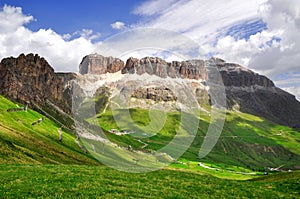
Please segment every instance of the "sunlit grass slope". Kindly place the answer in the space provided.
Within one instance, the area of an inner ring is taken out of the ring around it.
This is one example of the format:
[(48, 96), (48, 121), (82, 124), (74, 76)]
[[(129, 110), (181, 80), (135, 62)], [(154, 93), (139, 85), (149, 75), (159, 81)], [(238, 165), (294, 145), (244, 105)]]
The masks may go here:
[(241, 181), (220, 179), (206, 174), (197, 174), (190, 172), (185, 172), (170, 170), (161, 170), (149, 173), (133, 174), (117, 171), (107, 167), (101, 166), (83, 166), (61, 165), (36, 165), (32, 166), (16, 165), (14, 166), (0, 165), (0, 191), (1, 197), (8, 198), (18, 198), (22, 197), (29, 198), (108, 198), (261, 198), (297, 198), (299, 195), (299, 181), (300, 177), (299, 172), (288, 173), (284, 173), (274, 176), (255, 179), (251, 181)]
[[(198, 158), (198, 154), (206, 134), (211, 121), (209, 114), (202, 114), (199, 121), (199, 126), (197, 134), (191, 146), (181, 158), (193, 161), (202, 161), (210, 163), (216, 163), (246, 167), (255, 170), (262, 170), (266, 167), (276, 167), (300, 169), (300, 133), (291, 128), (273, 123), (252, 115), (234, 111), (227, 111), (224, 127), (221, 135), (218, 139), (218, 142), (208, 156), (200, 160)], [(181, 122), (181, 115), (177, 112), (169, 112), (161, 130), (155, 135), (148, 138), (137, 139), (130, 135), (119, 136), (109, 133), (106, 134), (111, 140), (123, 146), (130, 145), (136, 149), (145, 150), (157, 150), (165, 146), (172, 140), (178, 129)], [(104, 130), (117, 129), (121, 130), (115, 121), (116, 117), (128, 117), (123, 113), (127, 110), (120, 110), (113, 112), (109, 110), (102, 114), (98, 115), (99, 124)], [(149, 114), (148, 110), (140, 109), (129, 109), (130, 116), (135, 123), (140, 126), (147, 126), (150, 122)], [(122, 119), (126, 122), (126, 118)], [(130, 130), (129, 126), (126, 130)]]
[[(62, 142), (59, 141), (59, 134), (58, 130), (60, 127), (52, 121), (40, 114), (30, 109), (28, 111), (8, 112), (7, 110), (11, 108), (16, 108), (16, 104), (6, 99), (2, 96), (0, 96), (0, 164), (30, 164), (34, 163), (41, 164), (39, 163), (70, 164), (98, 164), (98, 162), (81, 150), (75, 141), (75, 136), (63, 129)], [(41, 123), (34, 125), (31, 124), (37, 121), (41, 118), (44, 119)], [(23, 106), (20, 103), (19, 106)]]

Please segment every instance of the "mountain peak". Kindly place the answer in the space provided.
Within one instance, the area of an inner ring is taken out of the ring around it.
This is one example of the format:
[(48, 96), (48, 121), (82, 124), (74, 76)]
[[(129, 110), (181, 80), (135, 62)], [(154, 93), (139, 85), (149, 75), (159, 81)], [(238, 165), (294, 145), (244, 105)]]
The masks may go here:
[(99, 75), (107, 73), (112, 73), (122, 70), (120, 69), (124, 67), (124, 63), (121, 59), (110, 57), (112, 56), (106, 57), (96, 53), (85, 56), (84, 58), (83, 58), (79, 66), (79, 73), (85, 75), (83, 74), (88, 74)]
[(19, 101), (24, 103), (28, 101), (33, 103), (40, 104), (44, 104), (46, 100), (52, 101), (52, 103), (56, 103), (68, 112), (67, 105), (66, 107), (67, 102), (63, 96), (63, 92), (66, 82), (70, 80), (75, 78), (75, 74), (71, 73), (55, 73), (54, 70), (45, 59), (37, 54), (30, 53), (26, 55), (20, 54), (17, 58), (11, 57), (3, 59), (0, 64), (0, 94), (1, 94), (10, 99)]

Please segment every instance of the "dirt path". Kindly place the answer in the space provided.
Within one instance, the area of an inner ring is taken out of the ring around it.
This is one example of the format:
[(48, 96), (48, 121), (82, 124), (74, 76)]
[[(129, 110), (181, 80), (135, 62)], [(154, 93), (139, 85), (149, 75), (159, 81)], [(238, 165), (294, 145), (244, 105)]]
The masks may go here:
[(143, 144), (145, 144), (140, 148), (143, 149), (149, 145), (149, 144), (146, 143), (140, 140), (136, 140), (139, 142)]
[(198, 165), (204, 168), (212, 170), (217, 170), (215, 171), (221, 170), (232, 173), (240, 174), (249, 175), (256, 175), (256, 173), (254, 172), (249, 173), (245, 172), (239, 172), (228, 170), (220, 169), (207, 166), (200, 162), (199, 161)]

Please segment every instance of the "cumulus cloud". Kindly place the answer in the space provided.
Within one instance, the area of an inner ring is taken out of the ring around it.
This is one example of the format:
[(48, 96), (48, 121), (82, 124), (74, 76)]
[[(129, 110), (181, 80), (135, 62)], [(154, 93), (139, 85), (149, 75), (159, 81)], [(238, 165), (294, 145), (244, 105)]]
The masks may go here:
[(34, 32), (23, 26), (33, 20), (33, 16), (24, 15), (21, 8), (5, 5), (0, 12), (0, 57), (17, 56), (22, 53), (36, 53), (46, 58), (56, 71), (78, 71), (78, 66), (83, 56), (93, 52), (95, 48), (95, 44), (92, 43), (92, 40), (99, 37), (99, 34), (95, 34), (90, 30), (83, 29), (85, 30), (70, 34), (60, 35), (51, 29), (41, 29), (35, 32)]
[(125, 23), (119, 21), (115, 21), (117, 22), (111, 24), (111, 26), (114, 30), (115, 29), (119, 30), (125, 28)]
[[(250, 36), (249, 39), (241, 38), (243, 39), (236, 39), (232, 36), (226, 36), (221, 38), (217, 40), (216, 44), (214, 45), (209, 44), (204, 46), (205, 52), (210, 54), (212, 51), (214, 56), (222, 58), (229, 62), (235, 62), (241, 64), (245, 66), (249, 66), (249, 64), (255, 56), (265, 52), (275, 47), (279, 46), (279, 42), (276, 36), (278, 32), (266, 31), (262, 31)], [(250, 67), (258, 72), (265, 74), (270, 74), (269, 70), (273, 70), (273, 68), (261, 67), (263, 66), (268, 66), (269, 61), (267, 57), (264, 57), (265, 63), (263, 64), (261, 63), (257, 66), (261, 66), (259, 67)]]
[(252, 67), (256, 68), (260, 66), (268, 70), (271, 75), (276, 75), (283, 72), (290, 71), (296, 72), (300, 72), (300, 66), (299, 68), (300, 58), (300, 39), (299, 35), (300, 31), (300, 5), (298, 0), (278, 0), (276, 1), (269, 1), (261, 8), (263, 12), (263, 19), (267, 24), (268, 28), (267, 32), (274, 31), (278, 33), (277, 36), (280, 40), (279, 44), (260, 53), (254, 56), (253, 57), (249, 65)]
[(34, 20), (33, 16), (27, 16), (22, 13), (22, 9), (19, 7), (12, 7), (7, 5), (3, 5), (5, 6), (0, 11), (0, 33), (15, 31), (21, 26), (24, 24), (26, 24), (33, 20)]
[(89, 29), (83, 29), (79, 31), (76, 31), (76, 32), (72, 34), (71, 39), (73, 35), (74, 36), (78, 36), (79, 34), (79, 36), (84, 38), (88, 40), (92, 40), (97, 39), (102, 35), (99, 33), (94, 33), (93, 30)]

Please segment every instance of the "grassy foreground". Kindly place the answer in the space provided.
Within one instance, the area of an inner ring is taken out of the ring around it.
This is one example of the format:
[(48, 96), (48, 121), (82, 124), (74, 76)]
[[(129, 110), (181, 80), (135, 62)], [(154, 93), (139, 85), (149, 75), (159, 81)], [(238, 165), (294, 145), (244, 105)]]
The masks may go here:
[(149, 173), (133, 174), (121, 172), (114, 170), (104, 166), (85, 166), (63, 165), (0, 165), (0, 198), (32, 198), (30, 197), (39, 198), (110, 198), (282, 198), (296, 198), (300, 196), (300, 172), (286, 173), (282, 173), (248, 181), (241, 181), (220, 179), (209, 175), (170, 170), (162, 170)]

